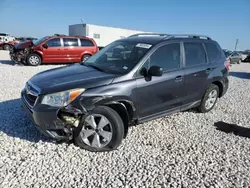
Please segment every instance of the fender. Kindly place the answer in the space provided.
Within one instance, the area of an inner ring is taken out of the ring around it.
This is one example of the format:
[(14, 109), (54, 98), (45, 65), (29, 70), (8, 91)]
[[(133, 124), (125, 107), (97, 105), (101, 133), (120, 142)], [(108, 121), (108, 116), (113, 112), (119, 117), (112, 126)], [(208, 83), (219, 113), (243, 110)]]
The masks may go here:
[(138, 114), (134, 102), (129, 99), (128, 97), (114, 96), (109, 96), (105, 95), (103, 96), (99, 96), (93, 95), (95, 96), (82, 96), (76, 100), (71, 103), (71, 105), (81, 110), (83, 113), (84, 114), (91, 112), (92, 110), (98, 106), (102, 106), (103, 105), (107, 106), (110, 105), (114, 105), (114, 104), (123, 106), (126, 110), (130, 118), (137, 119)]
[(42, 57), (43, 57), (43, 51), (39, 50), (35, 50), (33, 49), (34, 52), (37, 53)]
[(80, 56), (82, 59), (82, 56), (88, 54), (92, 56), (94, 54), (90, 51), (83, 51)]

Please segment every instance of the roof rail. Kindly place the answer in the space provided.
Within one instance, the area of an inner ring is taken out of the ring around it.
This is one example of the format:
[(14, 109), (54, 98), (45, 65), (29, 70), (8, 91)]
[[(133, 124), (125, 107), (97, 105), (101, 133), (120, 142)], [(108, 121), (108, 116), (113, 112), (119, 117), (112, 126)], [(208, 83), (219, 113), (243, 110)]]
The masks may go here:
[(128, 37), (142, 36), (168, 36), (168, 34), (156, 33), (138, 33), (136, 34), (131, 35)]
[(178, 37), (182, 37), (197, 38), (205, 38), (209, 40), (211, 40), (211, 37), (203, 35), (191, 34), (171, 34), (155, 33), (139, 33), (135, 34), (128, 37), (143, 36), (165, 36), (164, 40), (165, 39), (166, 39)]
[(54, 36), (65, 36), (67, 35), (61, 34), (54, 34)]
[(181, 37), (196, 38), (205, 38), (209, 40), (211, 40), (211, 37), (205, 35), (191, 34), (169, 34), (169, 38)]

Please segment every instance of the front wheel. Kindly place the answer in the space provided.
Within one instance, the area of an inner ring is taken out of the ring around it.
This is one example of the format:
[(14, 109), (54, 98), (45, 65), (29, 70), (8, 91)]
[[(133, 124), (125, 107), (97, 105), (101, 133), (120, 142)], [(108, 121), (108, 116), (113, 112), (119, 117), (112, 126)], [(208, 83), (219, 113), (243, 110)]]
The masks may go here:
[(110, 151), (116, 149), (120, 145), (124, 135), (124, 127), (123, 122), (121, 118), (115, 110), (105, 106), (101, 106), (96, 108), (88, 115), (84, 118), (79, 126), (75, 131), (74, 138), (76, 144), (80, 147), (87, 150), (92, 151), (99, 152)]
[(37, 66), (41, 64), (41, 57), (39, 55), (35, 54), (30, 54), (27, 58), (27, 64), (31, 66)]
[(198, 111), (202, 113), (205, 113), (211, 111), (214, 107), (216, 103), (219, 96), (219, 89), (217, 85), (213, 84), (207, 89), (207, 90), (204, 95), (201, 102), (200, 106), (198, 107)]

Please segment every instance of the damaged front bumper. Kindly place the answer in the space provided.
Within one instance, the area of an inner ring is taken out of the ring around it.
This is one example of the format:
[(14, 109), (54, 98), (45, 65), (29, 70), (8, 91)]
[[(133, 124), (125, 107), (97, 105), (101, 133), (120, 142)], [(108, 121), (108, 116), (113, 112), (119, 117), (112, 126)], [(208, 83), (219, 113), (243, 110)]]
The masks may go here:
[(18, 64), (22, 63), (20, 64), (27, 64), (26, 60), (29, 53), (30, 53), (30, 49), (18, 49), (12, 48), (9, 53), (10, 57), (11, 60), (16, 63)]
[(74, 131), (78, 126), (81, 120), (82, 115), (80, 111), (81, 110), (74, 109), (62, 110), (59, 108), (55, 107), (51, 107), (47, 105), (40, 104), (36, 105), (33, 107), (31, 107), (27, 99), (25, 92), (25, 90), (23, 90), (21, 94), (21, 106), (26, 113), (29, 118), (30, 119), (31, 119), (36, 128), (44, 135), (58, 141), (67, 141), (72, 139)]
[(21, 64), (26, 64), (26, 55), (21, 54), (17, 53), (10, 53), (10, 58), (13, 62), (18, 64), (23, 63)]

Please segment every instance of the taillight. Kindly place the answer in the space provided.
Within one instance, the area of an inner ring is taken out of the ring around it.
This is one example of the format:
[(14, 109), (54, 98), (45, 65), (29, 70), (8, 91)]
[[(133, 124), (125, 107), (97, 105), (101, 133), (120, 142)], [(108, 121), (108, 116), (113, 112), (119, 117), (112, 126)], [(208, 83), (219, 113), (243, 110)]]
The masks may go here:
[(230, 61), (229, 60), (224, 63), (226, 69), (229, 70), (230, 68)]

